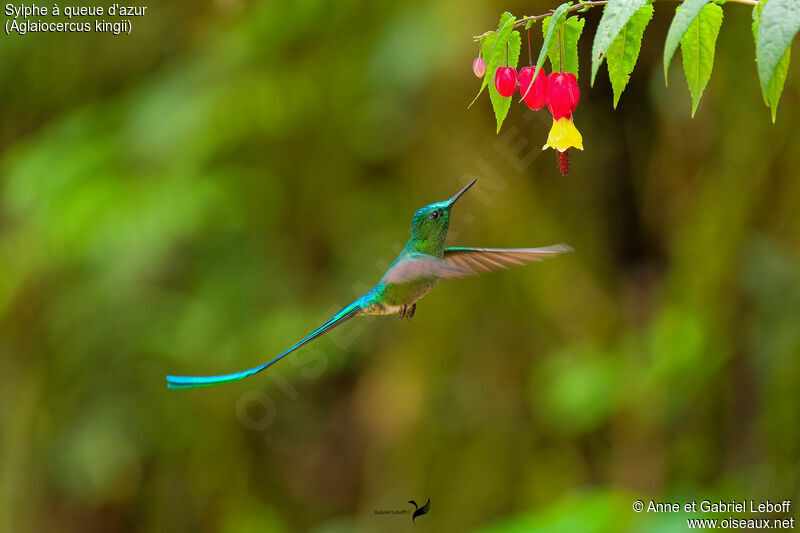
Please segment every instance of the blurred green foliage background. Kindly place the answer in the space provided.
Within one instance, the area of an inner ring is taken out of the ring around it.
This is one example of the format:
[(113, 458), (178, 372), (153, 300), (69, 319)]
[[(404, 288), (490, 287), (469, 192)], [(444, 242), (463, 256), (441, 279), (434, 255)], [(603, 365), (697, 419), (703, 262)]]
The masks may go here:
[[(712, 79), (694, 120), (679, 59), (673, 62), (668, 90), (659, 64), (674, 4), (658, 2), (637, 68), (616, 112), (604, 66), (593, 90), (585, 81), (592, 38), (600, 13), (590, 11), (580, 48), (582, 100), (574, 118), (585, 139), (567, 178), (558, 175), (552, 151), (541, 152), (551, 118), (515, 103), (499, 137), (487, 96), (466, 110), (479, 84), (471, 72), (475, 35), (495, 26), (502, 11), (537, 14), (555, 6), (544, 2), (263, 2), (152, 2), (130, 37), (88, 34), (0, 36), (0, 531), (217, 531), (235, 533), (274, 531), (408, 531), (411, 517), (375, 515), (431, 499), (431, 511), (415, 523), (423, 531), (684, 531), (684, 516), (632, 512), (635, 498), (682, 502), (710, 498), (800, 499), (800, 135), (800, 65), (792, 65), (775, 125), (759, 93), (748, 7), (727, 4)], [(224, 373), (261, 363), (297, 340), (378, 280), (407, 238), (413, 210), (452, 195), (470, 175), (481, 179), (454, 211), (453, 244), (510, 247), (570, 243), (577, 252), (546, 263), (479, 278), (443, 283), (420, 303), (414, 320), (359, 318), (255, 378), (231, 385), (188, 391), (167, 391), (164, 374)]]

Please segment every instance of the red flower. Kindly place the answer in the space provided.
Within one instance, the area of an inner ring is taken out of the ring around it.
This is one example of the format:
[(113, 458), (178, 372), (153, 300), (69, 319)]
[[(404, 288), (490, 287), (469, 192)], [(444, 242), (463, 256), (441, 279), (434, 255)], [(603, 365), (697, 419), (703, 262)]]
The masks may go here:
[(495, 86), (499, 94), (504, 97), (509, 97), (513, 95), (517, 87), (517, 73), (515, 69), (510, 67), (500, 67), (496, 69), (494, 78)]
[(547, 77), (542, 68), (539, 69), (535, 78), (533, 76), (534, 67), (524, 67), (519, 72), (519, 90), (526, 104), (530, 108), (534, 110), (538, 110), (543, 108), (545, 104), (547, 88)]
[(575, 126), (573, 120), (573, 113), (577, 106), (580, 96), (576, 76), (571, 73), (554, 73), (548, 75), (546, 93), (546, 104), (554, 119), (547, 141), (543, 149), (552, 148), (557, 151), (557, 162), (562, 175), (567, 175), (569, 168), (569, 151), (572, 147), (583, 150), (582, 136)]
[(577, 106), (580, 96), (575, 74), (569, 73), (558, 73), (554, 72), (549, 75), (547, 81), (546, 102), (548, 107), (555, 121), (561, 118), (571, 118)]

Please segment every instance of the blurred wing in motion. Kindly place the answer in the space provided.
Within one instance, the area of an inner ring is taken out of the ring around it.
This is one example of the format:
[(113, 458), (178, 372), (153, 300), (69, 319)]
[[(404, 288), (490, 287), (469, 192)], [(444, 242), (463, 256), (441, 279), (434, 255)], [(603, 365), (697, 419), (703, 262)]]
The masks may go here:
[(455, 265), (433, 256), (417, 252), (413, 252), (406, 255), (392, 266), (386, 273), (381, 281), (383, 283), (400, 283), (430, 277), (449, 278), (462, 277), (472, 275), (469, 271)]
[(269, 361), (253, 368), (230, 374), (213, 376), (173, 376), (169, 374), (166, 378), (168, 387), (173, 389), (198, 387), (215, 385), (240, 380), (260, 372), (307, 343), (358, 314), (364, 307), (367, 295), (366, 294), (343, 309), (306, 337)]
[(574, 251), (571, 247), (563, 243), (546, 247), (536, 248), (503, 249), (495, 248), (475, 248), (455, 247), (445, 248), (444, 255), (444, 262), (467, 272), (471, 275), (478, 275), (502, 269), (506, 269), (512, 266), (541, 261), (560, 254)]

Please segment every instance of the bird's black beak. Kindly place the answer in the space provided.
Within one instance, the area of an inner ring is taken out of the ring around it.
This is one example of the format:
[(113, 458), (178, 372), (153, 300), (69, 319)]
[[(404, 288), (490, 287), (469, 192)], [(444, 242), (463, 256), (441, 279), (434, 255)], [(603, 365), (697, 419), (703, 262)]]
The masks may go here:
[(473, 180), (449, 200), (449, 205), (451, 208), (453, 204), (471, 187), (476, 183), (477, 179), (477, 178)]

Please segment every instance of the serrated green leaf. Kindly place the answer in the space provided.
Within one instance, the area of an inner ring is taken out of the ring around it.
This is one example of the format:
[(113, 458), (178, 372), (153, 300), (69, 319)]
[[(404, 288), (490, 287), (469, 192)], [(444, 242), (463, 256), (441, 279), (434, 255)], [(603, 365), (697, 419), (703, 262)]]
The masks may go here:
[(665, 84), (668, 84), (668, 71), (669, 65), (674, 54), (684, 35), (692, 23), (709, 0), (686, 0), (676, 8), (676, 13), (670, 25), (665, 43), (664, 56), (664, 64)]
[[(776, 68), (775, 73), (766, 91), (762, 88), (762, 93), (765, 104), (770, 108), (773, 124), (776, 119), (777, 110), (783, 88), (788, 74), (788, 70), (790, 59), (791, 46), (788, 46)], [(753, 15), (752, 30), (754, 39), (757, 48), (758, 37), (757, 36), (761, 18), (761, 14), (764, 4), (759, 4), (753, 8)]]
[(646, 0), (609, 0), (599, 23), (597, 31), (593, 42), (592, 53), (592, 68), (590, 85), (593, 85), (596, 74), (606, 54), (608, 49), (631, 16), (640, 8), (646, 5)]
[[(493, 73), (492, 81), (489, 85), (489, 93), (497, 123), (497, 133), (499, 133), (502, 124), (506, 117), (513, 99), (513, 96), (505, 98), (498, 93), (493, 81)], [(521, 42), (520, 32), (514, 30), (508, 40), (508, 66), (516, 68), (520, 54)]]
[(494, 72), (500, 66), (505, 66), (506, 62), (506, 45), (511, 35), (516, 18), (510, 12), (504, 12), (501, 17), (497, 32), (482, 39), (481, 44), (481, 53), (486, 63), (486, 71), (479, 91), (468, 107), (471, 107), (487, 86), (493, 86)]
[[(544, 40), (534, 70), (535, 74), (541, 68), (550, 46), (557, 32), (553, 31), (564, 21), (568, 13), (568, 10), (572, 3), (573, 2), (566, 2), (557, 7), (552, 16), (547, 18), (555, 21), (555, 25), (548, 30), (544, 36)], [(533, 85), (532, 83), (527, 89), (528, 91)], [(521, 100), (527, 95), (527, 91), (526, 92)]]
[[(578, 76), (578, 57), (577, 44), (586, 20), (576, 17), (568, 17), (557, 30), (558, 32), (548, 48), (548, 57), (550, 61), (552, 71), (570, 72)], [(542, 29), (543, 35), (548, 34), (550, 23), (550, 17), (543, 20)]]
[(654, 10), (652, 5), (645, 5), (637, 10), (630, 18), (609, 48), (606, 55), (606, 62), (614, 95), (613, 107), (616, 108), (619, 100), (628, 82), (639, 55), (644, 31), (652, 18)]
[(690, 25), (680, 42), (684, 70), (692, 99), (692, 117), (694, 116), (701, 97), (712, 72), (716, 42), (721, 27), (723, 16), (723, 9), (712, 2), (703, 7), (698, 15)]
[(757, 35), (756, 54), (759, 76), (764, 93), (769, 94), (770, 86), (780, 64), (800, 27), (800, 0), (770, 0), (762, 9)]
[[(567, 2), (562, 4), (556, 9), (551, 17), (547, 17), (543, 22), (543, 34), (544, 38), (542, 47), (540, 51), (534, 71), (537, 72), (542, 65), (554, 40), (557, 36), (557, 30), (566, 18), (571, 2)], [(544, 25), (546, 21), (548, 28), (544, 32)]]

